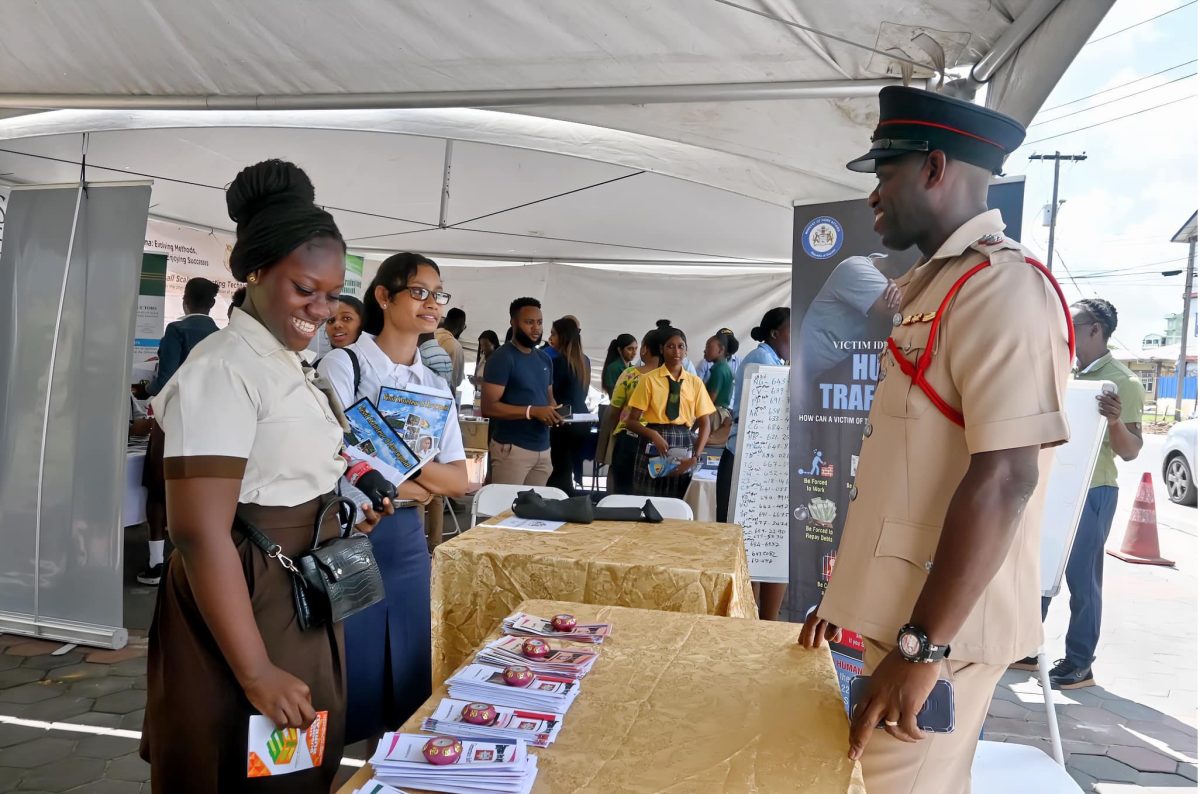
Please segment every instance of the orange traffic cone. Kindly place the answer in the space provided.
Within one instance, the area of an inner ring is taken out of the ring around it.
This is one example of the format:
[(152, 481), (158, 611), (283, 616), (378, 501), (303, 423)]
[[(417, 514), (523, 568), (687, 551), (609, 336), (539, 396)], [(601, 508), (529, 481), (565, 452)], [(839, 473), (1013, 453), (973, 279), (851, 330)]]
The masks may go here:
[(1157, 524), (1152, 475), (1146, 471), (1141, 480), (1121, 547), (1119, 551), (1108, 549), (1108, 554), (1130, 563), (1166, 566), (1174, 566), (1175, 562), (1161, 558), (1157, 532)]

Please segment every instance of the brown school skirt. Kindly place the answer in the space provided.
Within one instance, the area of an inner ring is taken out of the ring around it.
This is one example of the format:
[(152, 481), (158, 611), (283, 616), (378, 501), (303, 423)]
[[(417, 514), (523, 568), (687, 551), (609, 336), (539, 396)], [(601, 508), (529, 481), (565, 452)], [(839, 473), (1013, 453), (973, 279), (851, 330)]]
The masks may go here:
[[(345, 712), (345, 664), (341, 624), (332, 624), (302, 632), (295, 617), (289, 573), (236, 531), (232, 532), (249, 592), (254, 616), (271, 662), (309, 684), (314, 710), (330, 712), (322, 768), (273, 777), (247, 779), (247, 736), (249, 717), (258, 712), (250, 705), (198, 608), (178, 550), (168, 558), (149, 635), (146, 710), (140, 756), (151, 764), (152, 791), (158, 794), (234, 794), (240, 792), (328, 793), (342, 759)], [(281, 546), (285, 555), (296, 556), (310, 547), (320, 499), (294, 507), (239, 506), (239, 514)], [(321, 539), (338, 534), (335, 510), (330, 510)]]

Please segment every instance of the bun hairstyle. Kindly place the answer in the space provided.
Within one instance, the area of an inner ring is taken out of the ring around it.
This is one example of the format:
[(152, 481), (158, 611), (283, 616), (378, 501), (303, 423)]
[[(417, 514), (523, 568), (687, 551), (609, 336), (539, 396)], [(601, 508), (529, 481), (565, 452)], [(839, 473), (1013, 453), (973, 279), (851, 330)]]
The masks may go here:
[(653, 357), (661, 361), (662, 357), (662, 339), (661, 328), (657, 327), (649, 331), (643, 337), (642, 344)]
[(730, 358), (735, 355), (740, 348), (740, 344), (732, 330), (728, 328), (722, 328), (715, 334), (721, 340), (725, 347), (726, 356)]
[(313, 184), (303, 170), (292, 163), (277, 159), (271, 159), (247, 167), (237, 175), (226, 191), (226, 203), (229, 216), (237, 225), (236, 241), (230, 257), (230, 269), (235, 278), (244, 282), (250, 274), (273, 265), (302, 245), (316, 238), (334, 239), (345, 249), (343, 238), (332, 216), (314, 204), (315, 194)]
[(765, 342), (769, 341), (771, 333), (780, 329), (790, 322), (790, 307), (777, 307), (766, 312), (759, 325), (752, 329), (751, 338), (758, 342)]
[(365, 292), (364, 332), (374, 335), (380, 334), (384, 326), (384, 312), (375, 293), (378, 286), (386, 287), (389, 299), (407, 287), (409, 281), (422, 265), (431, 266), (440, 276), (440, 270), (435, 262), (420, 254), (411, 252), (403, 252), (392, 255), (382, 262), (377, 273)]
[(219, 285), (203, 277), (189, 279), (185, 286), (183, 296), (183, 301), (188, 308), (207, 314), (215, 304), (215, 300), (219, 291)]

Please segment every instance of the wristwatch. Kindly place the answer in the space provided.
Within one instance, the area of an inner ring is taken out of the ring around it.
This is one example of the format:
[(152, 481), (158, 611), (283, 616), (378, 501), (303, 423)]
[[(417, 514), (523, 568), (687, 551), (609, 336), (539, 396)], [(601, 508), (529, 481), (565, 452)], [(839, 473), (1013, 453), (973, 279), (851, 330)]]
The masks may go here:
[(950, 645), (935, 645), (931, 643), (925, 631), (921, 628), (913, 624), (906, 624), (898, 631), (897, 642), (898, 650), (905, 661), (916, 663), (937, 663), (947, 658), (950, 652)]

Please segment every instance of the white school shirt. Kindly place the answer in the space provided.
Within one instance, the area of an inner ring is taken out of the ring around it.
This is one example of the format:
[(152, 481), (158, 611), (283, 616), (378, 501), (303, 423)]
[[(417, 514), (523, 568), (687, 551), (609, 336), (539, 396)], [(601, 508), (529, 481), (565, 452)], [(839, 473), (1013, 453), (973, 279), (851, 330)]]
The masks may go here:
[[(358, 355), (361, 373), (358, 394), (353, 394), (354, 372), (350, 357), (338, 350), (331, 351), (319, 362), (318, 371), (330, 382), (345, 408), (366, 397), (377, 405), (382, 387), (399, 388), (415, 385), (436, 389), (449, 397), (454, 397), (446, 381), (422, 363), (419, 350), (412, 365), (396, 364), (377, 346), (374, 335), (363, 333), (355, 343), (348, 347)], [(450, 463), (466, 460), (456, 406), (452, 403), (438, 453), (433, 460), (440, 463)]]
[(315, 386), (315, 370), (302, 367), (300, 354), (286, 349), (263, 324), (239, 309), (234, 311), (227, 327), (210, 335), (195, 347), (179, 370), (152, 402), (155, 417), (165, 432), (164, 464), (167, 480), (200, 477), (241, 478), (239, 502), (267, 506), (296, 506), (334, 491), (346, 464), (339, 454), (343, 441), (342, 429), (326, 395)]

